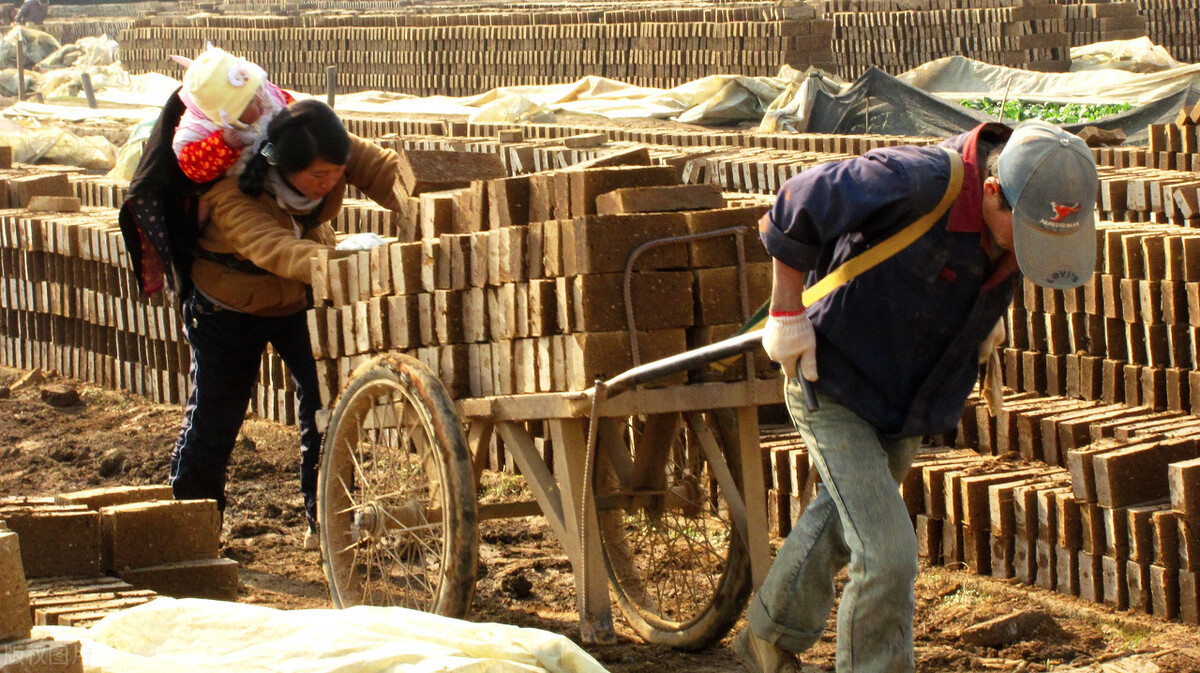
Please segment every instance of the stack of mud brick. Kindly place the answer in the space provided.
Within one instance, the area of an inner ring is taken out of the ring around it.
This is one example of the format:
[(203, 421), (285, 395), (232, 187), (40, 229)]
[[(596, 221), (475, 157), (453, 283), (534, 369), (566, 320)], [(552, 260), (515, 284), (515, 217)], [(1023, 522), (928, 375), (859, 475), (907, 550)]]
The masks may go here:
[[(585, 389), (599, 376), (613, 376), (630, 367), (729, 336), (770, 291), (770, 265), (754, 233), (766, 205), (730, 206), (715, 185), (681, 185), (673, 166), (652, 166), (644, 149), (563, 170), (508, 177), (494, 155), (414, 150), (403, 151), (403, 183), (418, 207), (420, 240), (392, 242), (368, 252), (321, 254), (314, 262), (314, 298), (317, 304), (308, 319), (325, 395), (338, 391), (354, 367), (372, 354), (393, 350), (411, 352), (438, 372), (455, 398)], [(656, 246), (629, 263), (633, 326), (627, 319), (622, 277), (631, 254), (643, 243), (730, 228), (729, 236)], [(745, 238), (746, 304), (741, 306), (735, 240)]]
[(232, 14), (239, 9), (231, 3), (221, 9), (224, 14), (163, 14), (142, 18), (120, 35), (125, 66), (135, 73), (164, 70), (170, 54), (190, 54), (207, 40), (262, 65), (280, 85), (303, 91), (325, 90), (325, 66), (338, 66), (338, 91), (387, 90), (422, 95), (471, 95), (500, 86), (560, 84), (592, 75), (642, 85), (670, 88), (711, 74), (774, 76), (781, 66), (832, 68), (831, 23), (821, 18), (816, 4), (750, 2), (718, 6), (689, 3), (575, 3), (568, 8), (492, 2), (456, 5), (453, 9), (421, 7), (400, 8), (386, 13), (357, 14), (312, 12), (297, 16)]
[(1190, 63), (1200, 60), (1200, 6), (1193, 2), (1181, 0), (1135, 0), (1141, 13), (1147, 20), (1149, 37), (1155, 44), (1163, 46), (1175, 59)]
[(80, 642), (73, 641), (30, 638), (33, 623), (29, 588), (25, 578), (18, 535), (6, 527), (4, 521), (0, 519), (0, 670), (36, 673), (83, 673)]
[(1194, 411), (1194, 402), (1200, 399), (1200, 356), (1196, 351), (1200, 338), (1200, 237), (1178, 226), (1104, 223), (1098, 227), (1099, 248), (1096, 273), (1082, 287), (1068, 291), (1047, 291), (1027, 281), (1015, 300), (1008, 319), (1010, 342), (1003, 354), (1005, 384), (1014, 390), (1168, 410)]
[[(174, 501), (168, 486), (145, 486), (96, 489), (60, 495), (54, 498), (8, 498), (0, 501), (0, 516), (21, 539), (21, 559), (26, 579), (39, 582), (37, 588), (44, 591), (33, 603), (33, 621), (46, 625), (88, 625), (112, 611), (146, 603), (157, 594), (235, 600), (238, 587), (237, 562), (219, 557), (220, 519), (214, 500)], [(49, 584), (61, 583), (61, 578), (85, 578), (89, 580), (71, 591), (49, 591)], [(46, 602), (40, 599), (49, 594), (59, 595), (62, 600)], [(108, 581), (107, 576), (121, 580), (127, 587)], [(94, 586), (95, 590), (81, 591), (81, 586)]]
[(1200, 105), (1182, 108), (1174, 122), (1169, 124), (1155, 124), (1149, 126), (1149, 143), (1147, 149), (1147, 165), (1155, 168), (1190, 172), (1200, 169), (1200, 137), (1197, 124), (1200, 123)]
[(39, 367), (107, 387), (127, 390), (164, 402), (177, 403), (186, 397), (186, 374), (190, 355), (179, 328), (179, 318), (175, 306), (160, 295), (151, 300), (144, 298), (129, 268), (114, 209), (86, 208), (76, 213), (33, 213), (23, 210), (0, 211), (0, 320), (0, 359), (8, 366), (29, 369)]

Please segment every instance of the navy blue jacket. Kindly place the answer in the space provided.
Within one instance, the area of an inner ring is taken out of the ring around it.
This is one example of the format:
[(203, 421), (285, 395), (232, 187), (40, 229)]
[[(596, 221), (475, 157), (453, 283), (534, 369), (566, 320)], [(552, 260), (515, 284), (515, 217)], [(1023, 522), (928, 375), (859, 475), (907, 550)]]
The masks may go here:
[[(1009, 306), (1019, 276), (1011, 252), (993, 262), (983, 249), (981, 206), (987, 152), (1011, 132), (1001, 124), (987, 124), (942, 143), (963, 155), (965, 166), (964, 186), (953, 206), (926, 234), (906, 248), (807, 308), (817, 334), (818, 390), (838, 400), (889, 437), (921, 436), (955, 429), (978, 375), (978, 348)], [(824, 164), (801, 172), (784, 185), (772, 210), (762, 220), (759, 233), (770, 255), (796, 270), (809, 272), (809, 286), (845, 262), (934, 209), (942, 197), (950, 178), (950, 158), (938, 147), (905, 147), (883, 148), (846, 161)]]

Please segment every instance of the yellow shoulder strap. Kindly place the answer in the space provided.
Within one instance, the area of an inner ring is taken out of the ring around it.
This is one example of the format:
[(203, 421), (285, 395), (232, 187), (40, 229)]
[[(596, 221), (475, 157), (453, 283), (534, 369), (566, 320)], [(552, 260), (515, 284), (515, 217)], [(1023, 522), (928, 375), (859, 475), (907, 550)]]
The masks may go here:
[(806, 307), (812, 305), (829, 293), (861, 274), (896, 254), (925, 234), (948, 210), (961, 191), (964, 172), (963, 160), (959, 153), (943, 146), (951, 161), (951, 174), (949, 183), (940, 201), (935, 208), (900, 231), (843, 264), (802, 293), (803, 303)]
[[(946, 212), (960, 193), (964, 175), (964, 164), (960, 154), (948, 148), (942, 147), (949, 157), (951, 164), (950, 180), (941, 199), (934, 209), (882, 242), (846, 262), (802, 293), (803, 305), (808, 307), (845, 283), (896, 254), (925, 234)], [(768, 300), (738, 334), (762, 329), (767, 317)], [(723, 371), (736, 360), (736, 356), (723, 361), (711, 363), (717, 371)]]

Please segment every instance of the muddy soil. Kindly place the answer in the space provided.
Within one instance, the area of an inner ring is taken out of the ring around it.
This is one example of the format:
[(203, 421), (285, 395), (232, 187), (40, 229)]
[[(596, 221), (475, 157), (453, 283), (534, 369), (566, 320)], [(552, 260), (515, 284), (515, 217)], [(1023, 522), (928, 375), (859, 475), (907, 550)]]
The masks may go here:
[[(1115, 672), (1200, 671), (1200, 629), (1132, 612), (1118, 612), (1073, 597), (939, 567), (925, 567), (917, 580), (916, 654), (919, 671), (1110, 671)], [(26, 372), (0, 368), (0, 495), (46, 495), (101, 486), (164, 483), (182, 411), (176, 407), (152, 404), (140, 398), (60, 378), (50, 382), (77, 388), (82, 403), (63, 409), (44, 403), (37, 385), (4, 395), (4, 391)], [(298, 484), (298, 434), (293, 428), (248, 417), (233, 456), (223, 554), (241, 563), (240, 601), (280, 608), (322, 608), (330, 605), (318, 552), (303, 552), (299, 545), (304, 528)], [(571, 568), (544, 520), (532, 517), (482, 525), (480, 578), (470, 619), (548, 629), (579, 641)], [(622, 673), (741, 671), (728, 648), (729, 636), (707, 651), (689, 653), (642, 643), (617, 617), (618, 644), (584, 647), (609, 669)], [(957, 634), (966, 627), (1019, 611), (1039, 611), (1053, 621), (1023, 639), (997, 647), (968, 646)], [(825, 637), (804, 656), (804, 673), (834, 670), (833, 614)]]

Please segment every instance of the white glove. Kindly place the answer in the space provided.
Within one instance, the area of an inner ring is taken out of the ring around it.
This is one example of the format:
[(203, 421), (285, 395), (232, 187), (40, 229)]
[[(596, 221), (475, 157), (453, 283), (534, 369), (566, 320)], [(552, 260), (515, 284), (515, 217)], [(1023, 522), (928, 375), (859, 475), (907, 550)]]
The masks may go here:
[(385, 243), (384, 239), (377, 234), (368, 232), (351, 235), (341, 241), (336, 245), (336, 249), (342, 251), (370, 250)]
[(986, 363), (993, 352), (1004, 344), (1006, 340), (1006, 331), (1004, 319), (1002, 317), (996, 324), (993, 329), (980, 346), (978, 356), (978, 360), (980, 364)]
[(795, 380), (798, 370), (807, 381), (816, 381), (818, 377), (816, 357), (816, 340), (814, 328), (806, 314), (802, 313), (798, 315), (769, 316), (763, 331), (762, 346), (771, 360), (779, 363), (788, 377)]

